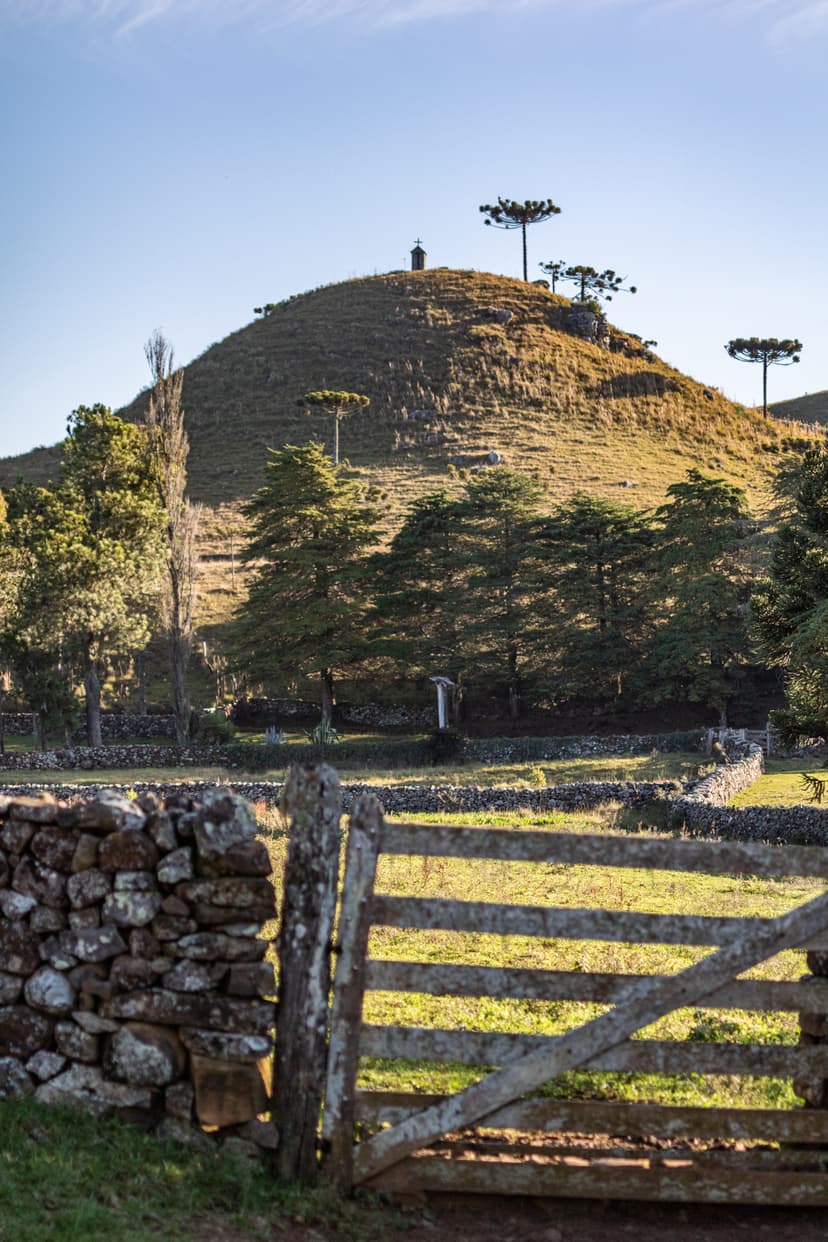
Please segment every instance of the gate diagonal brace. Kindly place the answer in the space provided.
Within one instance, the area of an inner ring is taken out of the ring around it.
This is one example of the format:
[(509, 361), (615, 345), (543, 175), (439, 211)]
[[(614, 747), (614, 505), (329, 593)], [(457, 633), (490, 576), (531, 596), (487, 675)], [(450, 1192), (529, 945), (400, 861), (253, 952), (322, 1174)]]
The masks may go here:
[(737, 940), (668, 979), (644, 980), (632, 986), (627, 997), (610, 1011), (558, 1037), (552, 1047), (533, 1052), (501, 1068), (465, 1090), (408, 1118), (358, 1145), (354, 1154), (354, 1184), (363, 1183), (445, 1134), (474, 1124), (555, 1076), (575, 1068), (628, 1039), (631, 1035), (672, 1011), (693, 1004), (753, 966), (786, 949), (795, 948), (828, 928), (828, 891)]

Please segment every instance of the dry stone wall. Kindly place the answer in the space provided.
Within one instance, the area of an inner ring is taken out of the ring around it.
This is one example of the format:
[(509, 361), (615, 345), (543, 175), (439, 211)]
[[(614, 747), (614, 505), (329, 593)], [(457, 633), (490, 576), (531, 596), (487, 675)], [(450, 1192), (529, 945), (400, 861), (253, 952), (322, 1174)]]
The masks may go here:
[[(270, 860), (249, 805), (235, 793), (214, 789), (198, 802), (179, 792), (164, 799), (147, 792), (134, 801), (112, 790), (70, 805), (48, 795), (0, 797), (0, 1098), (32, 1094), (41, 1101), (77, 1105), (101, 1114), (115, 1112), (155, 1127), (160, 1134), (196, 1142), (228, 1141), (240, 1151), (276, 1145), (272, 1128), (258, 1117), (268, 1108), (267, 1067), (274, 1040), (273, 970), (261, 931), (275, 913)], [(217, 1127), (209, 1141), (201, 1127)]]

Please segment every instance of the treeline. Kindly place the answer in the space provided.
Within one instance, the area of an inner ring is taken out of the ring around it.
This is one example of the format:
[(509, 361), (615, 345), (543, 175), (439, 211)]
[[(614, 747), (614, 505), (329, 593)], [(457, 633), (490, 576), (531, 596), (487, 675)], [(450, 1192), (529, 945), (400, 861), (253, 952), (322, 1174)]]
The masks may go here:
[(320, 445), (313, 443), (271, 451), (265, 484), (245, 508), (253, 529), (245, 557), (254, 569), (250, 593), (232, 625), (232, 662), (248, 688), (283, 685), (300, 674), (320, 680), (323, 721), (330, 720), (337, 675), (447, 675), (463, 693), (482, 686), (502, 694), (514, 720), (529, 706), (585, 705), (608, 720), (622, 710), (688, 701), (716, 709), (722, 718), (752, 663), (749, 623), (753, 524), (742, 489), (694, 470), (667, 490), (667, 501), (652, 513), (580, 493), (552, 508), (534, 479), (502, 467), (473, 475), (460, 494), (440, 489), (415, 501), (387, 550), (377, 553), (381, 499), (330, 462)]

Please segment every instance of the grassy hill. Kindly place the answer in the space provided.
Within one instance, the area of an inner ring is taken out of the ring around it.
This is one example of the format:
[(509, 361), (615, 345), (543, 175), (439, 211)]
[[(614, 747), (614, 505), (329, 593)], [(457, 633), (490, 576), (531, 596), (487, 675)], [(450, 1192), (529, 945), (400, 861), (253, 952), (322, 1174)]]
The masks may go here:
[(828, 424), (828, 389), (819, 392), (805, 395), (801, 397), (775, 403), (770, 407), (775, 417), (781, 419)]
[[(696, 465), (746, 487), (755, 508), (762, 513), (770, 504), (769, 483), (783, 453), (803, 447), (814, 429), (761, 417), (668, 366), (638, 339), (613, 328), (609, 349), (572, 334), (569, 301), (533, 284), (479, 272), (439, 269), (416, 273), (404, 272), (348, 281), (295, 296), (206, 351), (186, 368), (184, 397), (191, 443), (190, 474), (192, 496), (208, 505), (201, 543), (206, 558), (201, 619), (207, 626), (220, 620), (243, 587), (238, 571), (233, 591), (233, 566), (244, 531), (237, 505), (261, 483), (267, 447), (319, 437), (331, 444), (331, 420), (307, 415), (299, 402), (308, 389), (349, 389), (369, 395), (372, 404), (342, 425), (341, 450), (355, 471), (386, 488), (389, 530), (396, 526), (403, 506), (419, 493), (454, 482), (495, 450), (507, 465), (529, 471), (545, 484), (552, 504), (579, 489), (646, 507), (662, 501), (666, 487)], [(0, 488), (20, 476), (43, 481), (55, 473), (60, 451), (57, 446), (0, 461)], [(148, 395), (142, 393), (121, 414), (141, 418)], [(495, 311), (511, 311), (509, 323), (498, 323)]]

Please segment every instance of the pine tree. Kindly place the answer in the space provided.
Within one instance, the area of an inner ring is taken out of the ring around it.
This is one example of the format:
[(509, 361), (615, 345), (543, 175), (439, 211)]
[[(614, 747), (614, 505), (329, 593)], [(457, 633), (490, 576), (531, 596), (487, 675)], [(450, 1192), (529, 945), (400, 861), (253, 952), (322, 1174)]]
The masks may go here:
[(788, 521), (780, 527), (772, 547), (770, 575), (757, 585), (752, 602), (756, 632), (770, 665), (784, 669), (787, 709), (772, 715), (784, 739), (794, 741), (799, 737), (828, 737), (828, 446), (822, 443), (805, 450), (796, 480)]
[(659, 623), (646, 664), (647, 701), (682, 701), (702, 703), (718, 711), (722, 725), (727, 723), (727, 707), (751, 663), (748, 630), (749, 571), (746, 561), (746, 541), (752, 529), (746, 497), (742, 488), (692, 469), (685, 480), (667, 488), (668, 502), (657, 509), (656, 520), (660, 525), (656, 537), (649, 604)]
[(478, 210), (488, 217), (484, 224), (510, 230), (520, 228), (522, 232), (523, 276), (524, 281), (528, 281), (526, 229), (530, 224), (543, 222), (560, 213), (561, 209), (550, 199), (544, 200), (530, 200), (519, 202), (498, 197), (497, 204), (481, 205)]
[(368, 550), (377, 542), (377, 515), (360, 484), (345, 477), (341, 467), (334, 467), (318, 442), (271, 451), (264, 485), (242, 510), (252, 523), (251, 537), (242, 558), (255, 569), (247, 601), (240, 608), (233, 625), (233, 663), (248, 685), (315, 675), (320, 681), (322, 722), (330, 725), (334, 706), (334, 676), (343, 669), (351, 669), (366, 658), (370, 650), (366, 620), (370, 606)]

